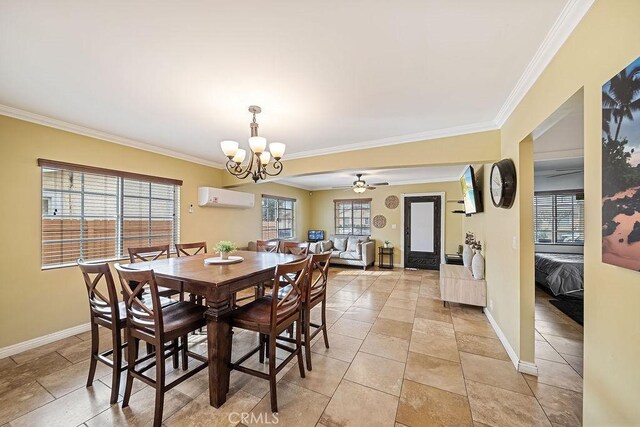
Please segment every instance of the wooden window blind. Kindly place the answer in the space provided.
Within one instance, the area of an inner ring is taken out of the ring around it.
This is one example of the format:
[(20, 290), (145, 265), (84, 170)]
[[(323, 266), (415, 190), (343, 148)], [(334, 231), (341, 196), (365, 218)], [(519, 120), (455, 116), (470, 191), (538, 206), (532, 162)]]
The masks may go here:
[(335, 233), (347, 235), (371, 235), (371, 199), (339, 199), (334, 201), (335, 221)]
[(76, 167), (66, 168), (67, 164), (40, 162), (41, 167), (42, 195), (41, 242), (41, 268), (51, 268), (72, 265), (80, 258), (89, 261), (105, 261), (121, 259), (128, 257), (127, 248), (132, 247), (168, 244), (172, 247), (179, 237), (179, 213), (180, 191), (179, 181), (134, 174), (98, 173), (106, 170)]
[(563, 192), (561, 193), (536, 193), (534, 197), (534, 223), (535, 243), (540, 244), (553, 244), (584, 245), (584, 201), (580, 192), (571, 193)]
[(295, 211), (296, 199), (262, 194), (262, 240), (281, 239), (293, 239), (295, 236)]

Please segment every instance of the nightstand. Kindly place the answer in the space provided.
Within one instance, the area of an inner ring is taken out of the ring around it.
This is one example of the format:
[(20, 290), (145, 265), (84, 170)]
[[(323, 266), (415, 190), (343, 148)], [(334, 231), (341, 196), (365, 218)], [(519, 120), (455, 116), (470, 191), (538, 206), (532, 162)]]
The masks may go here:
[[(392, 269), (394, 266), (394, 247), (387, 248), (383, 247), (378, 247), (378, 267), (385, 269)], [(385, 263), (385, 257), (389, 258), (388, 263)]]

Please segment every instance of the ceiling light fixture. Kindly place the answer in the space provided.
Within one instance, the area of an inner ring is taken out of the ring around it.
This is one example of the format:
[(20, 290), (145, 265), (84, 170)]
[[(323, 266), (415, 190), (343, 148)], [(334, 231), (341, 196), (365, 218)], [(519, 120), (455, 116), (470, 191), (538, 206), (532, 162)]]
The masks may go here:
[[(244, 179), (250, 175), (255, 182), (266, 179), (267, 176), (275, 176), (281, 173), (283, 168), (280, 160), (284, 153), (286, 147), (284, 143), (274, 142), (269, 144), (269, 151), (266, 151), (267, 142), (266, 138), (258, 136), (258, 129), (259, 125), (256, 121), (256, 114), (261, 113), (261, 107), (253, 105), (249, 107), (248, 111), (253, 114), (253, 119), (250, 125), (251, 136), (248, 140), (251, 153), (248, 163), (244, 166), (242, 164), (247, 154), (245, 149), (239, 149), (239, 144), (235, 141), (225, 140), (220, 143), (222, 150), (228, 159), (226, 166), (227, 171), (240, 179)], [(268, 170), (269, 163), (273, 171)], [(272, 157), (274, 161), (270, 162)]]

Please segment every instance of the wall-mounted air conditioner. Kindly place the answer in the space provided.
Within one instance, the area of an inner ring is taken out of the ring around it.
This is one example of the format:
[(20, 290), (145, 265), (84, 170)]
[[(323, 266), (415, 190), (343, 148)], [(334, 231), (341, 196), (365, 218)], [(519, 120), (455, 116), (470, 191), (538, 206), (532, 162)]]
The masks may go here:
[(199, 187), (198, 192), (199, 206), (204, 207), (220, 207), (243, 208), (253, 208), (255, 204), (255, 196), (254, 194), (222, 189), (209, 187)]

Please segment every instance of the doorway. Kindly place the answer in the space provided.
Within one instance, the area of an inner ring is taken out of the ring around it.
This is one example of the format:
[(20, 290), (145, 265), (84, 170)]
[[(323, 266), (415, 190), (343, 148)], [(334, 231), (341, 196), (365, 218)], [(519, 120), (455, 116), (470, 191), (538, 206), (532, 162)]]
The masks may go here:
[(404, 268), (439, 270), (441, 262), (443, 249), (442, 242), (443, 231), (442, 196), (434, 195), (410, 195), (403, 197), (403, 236)]

